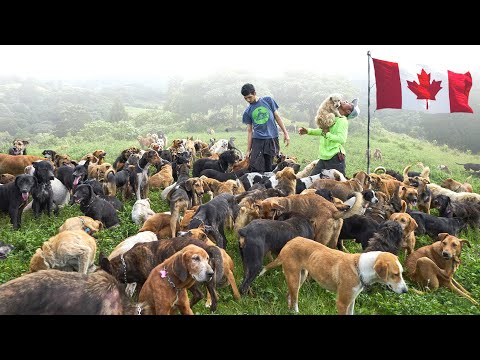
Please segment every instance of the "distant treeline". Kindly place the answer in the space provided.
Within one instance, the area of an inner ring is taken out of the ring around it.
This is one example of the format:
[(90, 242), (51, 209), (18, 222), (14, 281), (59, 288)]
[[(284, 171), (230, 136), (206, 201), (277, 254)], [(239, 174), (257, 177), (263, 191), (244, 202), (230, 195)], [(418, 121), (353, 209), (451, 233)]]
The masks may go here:
[[(259, 96), (271, 95), (280, 106), (279, 111), (288, 127), (293, 130), (295, 126), (315, 126), (314, 120), (318, 105), (331, 93), (340, 91), (347, 99), (360, 98), (361, 114), (352, 130), (366, 129), (367, 117), (367, 82), (352, 81), (340, 76), (323, 76), (311, 73), (290, 72), (276, 78), (259, 78), (247, 73), (224, 73), (196, 80), (185, 80), (179, 77), (169, 79), (164, 87), (140, 84), (80, 86), (68, 85), (58, 81), (42, 82), (36, 80), (7, 77), (0, 78), (0, 132), (2, 141), (9, 137), (22, 137), (32, 139), (36, 136), (50, 134), (60, 138), (69, 134), (97, 135), (107, 133), (116, 138), (128, 139), (151, 132), (181, 130), (194, 132), (205, 131), (210, 128), (222, 131), (243, 129), (241, 118), (247, 104), (240, 93), (241, 86), (248, 81), (255, 85)], [(480, 92), (475, 90), (470, 93), (470, 102), (475, 114), (442, 114), (432, 115), (409, 111), (387, 110), (375, 111), (375, 91), (372, 91), (371, 106), (372, 132), (377, 127), (423, 139), (463, 150), (470, 150), (474, 153), (480, 152), (480, 120), (478, 116), (480, 100)], [(135, 111), (126, 111), (125, 106), (136, 108)]]

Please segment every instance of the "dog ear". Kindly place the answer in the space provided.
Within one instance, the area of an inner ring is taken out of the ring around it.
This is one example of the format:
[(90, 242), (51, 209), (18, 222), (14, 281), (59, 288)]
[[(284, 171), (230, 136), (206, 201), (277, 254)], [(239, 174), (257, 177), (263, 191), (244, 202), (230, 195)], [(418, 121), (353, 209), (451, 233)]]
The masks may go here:
[(103, 252), (100, 252), (99, 257), (99, 262), (100, 268), (110, 274), (112, 274), (112, 270), (110, 262), (107, 257), (104, 256)]
[(403, 200), (401, 200), (401, 211), (399, 212), (404, 213), (405, 213), (407, 208), (407, 203)]
[(24, 145), (28, 145), (29, 143), (29, 141), (23, 140)]
[(450, 235), (447, 233), (439, 233), (438, 236), (438, 240), (440, 241), (442, 241), (448, 236)]
[(388, 265), (381, 260), (380, 260), (375, 263), (374, 268), (375, 271), (381, 279), (385, 282), (387, 282), (388, 274)]
[(470, 248), (471, 248), (471, 245), (468, 240), (462, 239), (460, 239), (460, 243), (462, 244), (462, 248), (465, 244), (466, 245)]
[(185, 262), (185, 257), (188, 256), (188, 252), (184, 253), (180, 253), (176, 256), (174, 261), (173, 264), (173, 273), (179, 278), (181, 282), (183, 282), (187, 279), (188, 275), (188, 273)]
[(98, 226), (98, 229), (99, 231), (103, 229), (103, 227), (104, 227), (102, 222), (99, 220), (95, 220), (95, 222)]
[(410, 232), (411, 232), (417, 229), (418, 227), (418, 225), (414, 218), (410, 217), (410, 221), (407, 229), (409, 233)]
[(192, 187), (193, 183), (192, 179), (189, 179), (185, 181), (185, 189), (188, 191), (192, 191)]

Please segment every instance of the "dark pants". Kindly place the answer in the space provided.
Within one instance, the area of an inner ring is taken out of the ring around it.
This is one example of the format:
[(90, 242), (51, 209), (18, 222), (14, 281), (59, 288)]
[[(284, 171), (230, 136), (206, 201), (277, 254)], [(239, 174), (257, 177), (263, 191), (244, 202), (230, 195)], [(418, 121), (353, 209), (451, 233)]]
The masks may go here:
[(250, 163), (249, 167), (250, 171), (263, 173), (266, 172), (271, 172), (273, 168), (272, 164), (274, 157), (278, 155), (279, 151), (279, 142), (278, 138), (268, 139), (257, 139), (253, 138), (252, 141), (252, 149), (250, 155)]
[(321, 173), (321, 171), (325, 169), (327, 170), (331, 169), (335, 169), (339, 171), (345, 176), (346, 176), (345, 172), (346, 166), (345, 162), (345, 158), (341, 161), (339, 160), (337, 155), (335, 155), (329, 160), (319, 160), (317, 164), (310, 175), (311, 176)]

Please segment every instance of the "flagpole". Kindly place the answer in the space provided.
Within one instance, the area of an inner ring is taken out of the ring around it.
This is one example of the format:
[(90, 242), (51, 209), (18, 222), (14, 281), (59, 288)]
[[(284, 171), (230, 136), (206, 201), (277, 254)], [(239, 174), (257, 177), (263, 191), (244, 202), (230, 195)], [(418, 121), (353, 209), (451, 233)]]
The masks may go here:
[(371, 91), (370, 82), (370, 62), (371, 52), (369, 51), (367, 52), (368, 70), (368, 103), (367, 110), (368, 108), (367, 133), (367, 174), (370, 174), (370, 89)]

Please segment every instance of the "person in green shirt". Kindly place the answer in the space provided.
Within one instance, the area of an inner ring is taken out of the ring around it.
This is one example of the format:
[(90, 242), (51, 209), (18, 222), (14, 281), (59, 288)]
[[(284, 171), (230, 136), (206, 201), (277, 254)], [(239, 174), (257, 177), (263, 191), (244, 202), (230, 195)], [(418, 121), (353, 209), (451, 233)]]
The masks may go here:
[(300, 127), (298, 131), (300, 135), (305, 135), (303, 134), (318, 136), (320, 137), (319, 152), (319, 160), (316, 166), (312, 171), (311, 176), (318, 174), (324, 169), (336, 169), (346, 176), (345, 169), (346, 171), (345, 158), (346, 153), (343, 145), (346, 143), (348, 132), (348, 120), (357, 117), (360, 112), (358, 105), (358, 99), (354, 99), (352, 102), (342, 101), (339, 109), (340, 117), (336, 117), (335, 122), (331, 127), (327, 128), (312, 129)]

